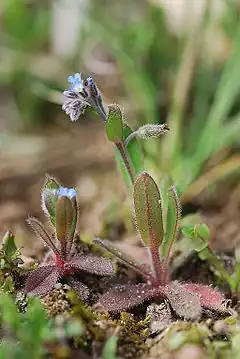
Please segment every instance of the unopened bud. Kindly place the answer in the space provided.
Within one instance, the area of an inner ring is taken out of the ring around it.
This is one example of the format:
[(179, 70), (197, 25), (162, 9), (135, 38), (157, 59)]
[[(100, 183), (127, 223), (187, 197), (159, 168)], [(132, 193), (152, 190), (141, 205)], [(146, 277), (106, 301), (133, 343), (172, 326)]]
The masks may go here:
[(157, 125), (153, 124), (148, 124), (141, 127), (137, 130), (137, 136), (142, 139), (149, 139), (153, 137), (157, 138), (158, 137), (166, 133), (170, 130), (169, 126), (166, 124)]

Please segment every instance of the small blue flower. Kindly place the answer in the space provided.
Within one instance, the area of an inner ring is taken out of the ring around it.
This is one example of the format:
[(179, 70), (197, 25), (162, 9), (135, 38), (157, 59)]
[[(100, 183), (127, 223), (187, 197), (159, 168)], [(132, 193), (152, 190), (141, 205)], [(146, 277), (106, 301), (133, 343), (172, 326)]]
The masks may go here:
[(85, 80), (82, 79), (81, 73), (76, 73), (72, 76), (68, 76), (68, 80), (70, 84), (69, 90), (63, 92), (63, 95), (67, 98), (63, 104), (62, 108), (70, 118), (72, 121), (76, 121), (85, 111), (87, 106), (92, 107), (106, 122), (107, 116), (105, 109), (103, 105), (102, 95), (91, 76), (90, 76)]
[(84, 86), (84, 81), (81, 76), (81, 73), (75, 73), (73, 76), (69, 76), (68, 78), (68, 82), (71, 84), (69, 87), (70, 90), (76, 92), (81, 92), (83, 90)]
[(60, 187), (60, 189), (58, 191), (59, 196), (63, 196), (68, 197), (71, 201), (71, 199), (76, 198), (76, 193), (75, 189), (71, 188), (64, 187)]

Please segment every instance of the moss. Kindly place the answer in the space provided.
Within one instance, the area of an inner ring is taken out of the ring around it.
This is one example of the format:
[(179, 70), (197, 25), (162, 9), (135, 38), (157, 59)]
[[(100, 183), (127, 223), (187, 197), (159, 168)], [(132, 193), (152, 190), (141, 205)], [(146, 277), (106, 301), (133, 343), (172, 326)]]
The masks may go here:
[(97, 350), (98, 354), (100, 355), (107, 339), (117, 332), (118, 340), (117, 353), (121, 358), (125, 358), (127, 359), (139, 357), (142, 353), (147, 351), (148, 347), (146, 343), (150, 331), (149, 327), (150, 321), (150, 316), (143, 320), (136, 320), (133, 315), (128, 313), (121, 313), (120, 317), (116, 318), (107, 313), (103, 314), (96, 312), (91, 307), (84, 303), (71, 291), (68, 296), (72, 306), (71, 315), (76, 318), (80, 319), (84, 327), (84, 334), (76, 339), (74, 343), (76, 347), (84, 349), (89, 353), (92, 353), (92, 346), (94, 342), (94, 350)]
[(150, 316), (146, 317), (146, 319), (142, 320), (136, 320), (133, 315), (129, 313), (123, 312), (118, 322), (121, 327), (119, 331), (118, 338), (119, 336), (118, 343), (117, 354), (121, 357), (127, 359), (135, 358), (139, 358), (142, 354), (148, 352), (148, 346), (146, 342), (150, 332), (149, 325), (150, 327)]
[(89, 351), (91, 351), (93, 342), (100, 342), (104, 343), (105, 340), (108, 336), (108, 330), (114, 328), (115, 326), (114, 322), (109, 319), (111, 318), (107, 315), (103, 315), (96, 312), (89, 306), (79, 299), (77, 295), (73, 292), (68, 292), (68, 298), (72, 305), (71, 314), (74, 318), (80, 319), (84, 327), (84, 335), (75, 340), (75, 346), (78, 347), (85, 348)]
[(48, 294), (43, 298), (42, 297), (41, 301), (45, 308), (49, 316), (50, 317), (54, 317), (60, 314), (63, 314), (69, 312), (71, 308), (71, 306), (70, 302), (67, 297), (68, 289), (61, 285), (60, 285)]

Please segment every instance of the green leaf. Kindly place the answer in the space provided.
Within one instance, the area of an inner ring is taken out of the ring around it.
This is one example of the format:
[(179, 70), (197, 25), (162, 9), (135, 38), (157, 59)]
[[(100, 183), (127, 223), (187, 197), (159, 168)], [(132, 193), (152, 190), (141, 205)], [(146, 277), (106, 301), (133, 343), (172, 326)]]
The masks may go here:
[(206, 236), (210, 235), (209, 234), (208, 227), (205, 225), (197, 224), (199, 225), (185, 225), (182, 229), (182, 231), (183, 235), (192, 240), (193, 246), (195, 251), (197, 252), (201, 252), (208, 247), (208, 240), (205, 240), (203, 236), (205, 236), (205, 238), (210, 238)]
[(119, 106), (117, 105), (111, 105), (107, 108), (109, 108), (108, 118), (106, 124), (106, 131), (108, 139), (112, 142), (116, 142), (122, 139), (123, 137), (123, 123), (122, 112)]
[(208, 242), (210, 238), (210, 231), (207, 225), (205, 224), (196, 224), (195, 226), (195, 230), (196, 236), (201, 237), (203, 240)]
[[(133, 138), (129, 143), (126, 149), (130, 163), (131, 166), (135, 176), (139, 175), (141, 173), (143, 169), (143, 165), (142, 152), (139, 144), (136, 138)], [(128, 187), (132, 188), (131, 180), (130, 180), (125, 166), (123, 161), (117, 148), (115, 148), (115, 153), (116, 161), (121, 172), (124, 180)], [(123, 125), (123, 141), (125, 141), (128, 136), (133, 132), (131, 128), (125, 123)]]
[(143, 171), (136, 180), (134, 184), (134, 205), (137, 224), (141, 237), (143, 241), (147, 246), (156, 247), (161, 245), (163, 238), (164, 233), (163, 228), (161, 201), (160, 193), (157, 185), (151, 176), (147, 173)]
[(17, 250), (17, 247), (15, 243), (15, 239), (13, 233), (11, 231), (7, 231), (3, 239), (3, 248), (5, 251), (6, 256), (9, 261), (16, 252)]
[(182, 231), (183, 235), (190, 239), (194, 239), (195, 238), (195, 234), (194, 227), (195, 225), (190, 224), (188, 225), (183, 226)]
[(58, 195), (57, 192), (60, 188), (61, 186), (57, 181), (56, 179), (50, 176), (47, 176), (47, 178), (42, 190), (42, 206), (45, 213), (50, 219), (52, 224), (55, 226), (56, 222), (56, 217), (55, 219), (56, 213), (56, 207), (58, 199)]
[(66, 254), (68, 250), (68, 244), (72, 241), (74, 233), (76, 226), (76, 208), (74, 208), (72, 202), (69, 198), (65, 196), (61, 196), (58, 201), (57, 203), (56, 212), (56, 232), (57, 238), (61, 244), (61, 251), (64, 257)]
[(1, 292), (0, 297), (0, 304), (1, 320), (10, 327), (11, 330), (18, 330), (21, 325), (20, 316), (14, 303), (10, 295), (2, 294)]
[(65, 334), (67, 338), (71, 338), (72, 337), (81, 335), (83, 332), (83, 328), (81, 324), (78, 320), (74, 319), (72, 319), (72, 320), (66, 323), (65, 326)]
[(118, 340), (117, 336), (113, 335), (107, 341), (104, 347), (103, 352), (103, 359), (117, 359), (116, 353), (117, 347), (117, 340)]
[[(169, 247), (172, 246), (172, 245), (175, 240), (177, 233), (179, 225), (180, 217), (180, 212), (181, 212), (179, 199), (178, 199), (175, 187), (171, 186), (169, 190), (167, 192), (167, 197), (165, 201), (166, 202), (167, 202), (166, 206), (167, 210), (167, 220), (166, 227), (163, 244), (162, 245), (162, 255), (164, 258), (167, 254)], [(173, 191), (170, 190), (173, 189)]]

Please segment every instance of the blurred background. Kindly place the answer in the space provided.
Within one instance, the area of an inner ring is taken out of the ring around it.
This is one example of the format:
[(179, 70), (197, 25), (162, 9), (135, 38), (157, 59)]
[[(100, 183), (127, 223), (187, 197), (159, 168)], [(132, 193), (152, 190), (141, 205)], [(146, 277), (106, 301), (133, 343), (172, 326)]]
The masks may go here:
[(82, 72), (85, 77), (91, 74), (102, 91), (106, 103), (120, 103), (130, 124), (134, 129), (145, 123), (168, 123), (171, 129), (170, 134), (160, 139), (142, 143), (146, 167), (159, 181), (166, 172), (172, 175), (182, 199), (184, 215), (200, 212), (211, 228), (213, 244), (218, 248), (231, 249), (240, 237), (239, 219), (240, 195), (240, 155), (239, 151), (240, 117), (240, 0), (131, 0), (1, 0), (0, 5), (0, 234), (10, 227), (17, 235), (20, 243), (30, 236), (25, 221), (28, 214), (42, 218), (40, 199), (40, 191), (46, 172), (55, 175), (67, 186), (76, 186), (79, 192), (80, 208), (80, 227), (86, 235), (100, 234), (116, 240), (126, 236), (127, 230), (132, 231), (129, 207), (121, 205), (128, 195), (120, 176), (115, 166), (113, 148), (105, 136), (103, 122), (90, 110), (73, 124), (61, 109), (62, 91), (68, 87), (67, 77), (76, 72)]

